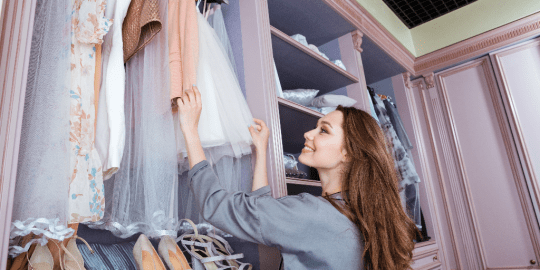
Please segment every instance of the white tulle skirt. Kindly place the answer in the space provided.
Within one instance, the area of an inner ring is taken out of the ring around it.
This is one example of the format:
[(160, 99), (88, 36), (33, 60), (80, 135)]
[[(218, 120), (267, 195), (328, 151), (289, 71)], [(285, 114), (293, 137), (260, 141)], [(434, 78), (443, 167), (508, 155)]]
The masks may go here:
[[(202, 111), (198, 129), (202, 145), (207, 154), (207, 159), (212, 163), (226, 156), (239, 158), (244, 155), (251, 154), (252, 139), (247, 126), (253, 123), (253, 118), (241, 89), (237, 78), (226, 52), (214, 30), (199, 12), (198, 14), (199, 44), (199, 65), (197, 71), (197, 86), (202, 96)], [(177, 137), (177, 146), (180, 168), (180, 173), (188, 169), (187, 152), (184, 139), (180, 130), (179, 120), (175, 122)]]
[[(207, 159), (214, 169), (222, 187), (228, 190), (250, 192), (252, 185), (252, 169), (251, 148), (252, 140), (247, 126), (253, 123), (253, 118), (241, 89), (228, 55), (215, 31), (199, 12), (198, 17), (199, 39), (199, 64), (197, 72), (197, 84), (202, 100), (202, 111), (199, 123), (199, 133), (202, 145)], [(179, 216), (191, 219), (198, 224), (204, 222), (194, 201), (187, 177), (189, 166), (185, 144), (180, 128), (178, 119), (176, 119), (176, 129), (179, 170)]]

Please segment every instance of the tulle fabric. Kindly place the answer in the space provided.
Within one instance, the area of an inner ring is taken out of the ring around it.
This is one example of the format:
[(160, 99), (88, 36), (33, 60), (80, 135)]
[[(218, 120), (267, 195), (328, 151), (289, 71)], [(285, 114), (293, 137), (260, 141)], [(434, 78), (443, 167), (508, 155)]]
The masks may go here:
[(238, 73), (236, 69), (236, 64), (234, 56), (226, 28), (222, 10), (221, 9), (221, 5), (216, 5), (213, 15), (208, 18), (208, 22), (210, 26), (214, 29), (225, 51), (232, 66), (234, 72), (237, 77)]
[[(252, 116), (242, 93), (231, 63), (219, 38), (202, 15), (196, 11), (198, 16), (199, 36), (199, 63), (197, 75), (197, 86), (201, 93), (203, 107), (199, 125), (199, 133), (206, 157), (217, 176), (222, 187), (229, 191), (238, 191), (251, 192), (252, 182), (251, 136), (247, 126), (252, 123)], [(197, 223), (205, 222), (199, 214), (199, 209), (195, 202), (187, 177), (189, 166), (186, 156), (185, 142), (180, 129), (178, 117), (176, 113), (176, 131), (180, 173), (179, 186), (179, 216), (190, 219)]]
[[(10, 239), (9, 255), (14, 256), (27, 249), (31, 244), (37, 242), (43, 245), (50, 239), (62, 240), (72, 235), (74, 231), (66, 227), (68, 220), (68, 195), (70, 176), (70, 94), (70, 56), (71, 34), (71, 15), (72, 9), (71, 0), (53, 0), (49, 1), (37, 1), (35, 15), (22, 126), (18, 165)], [(17, 247), (18, 237), (30, 234), (42, 235), (24, 247)]]
[[(210, 163), (214, 163), (226, 156), (238, 158), (242, 156), (251, 154), (252, 139), (247, 126), (253, 123), (253, 118), (239, 85), (237, 78), (225, 51), (215, 32), (200, 13), (197, 13), (199, 32), (199, 64), (197, 74), (197, 86), (201, 94), (203, 104), (198, 129), (202, 145), (206, 152), (206, 156)], [(187, 153), (184, 139), (181, 131), (177, 113), (175, 113), (175, 127), (176, 131), (179, 168), (180, 172), (188, 170)]]
[(104, 228), (109, 230), (119, 237), (125, 238), (137, 233), (143, 233), (150, 237), (159, 237), (163, 235), (171, 235), (176, 236), (178, 217), (178, 179), (176, 141), (169, 96), (169, 54), (167, 38), (168, 29), (167, 20), (167, 1), (160, 4), (160, 16), (164, 19), (163, 28), (147, 46), (132, 57), (126, 64), (125, 118), (126, 122), (126, 143), (120, 169), (110, 180), (105, 182), (106, 210), (104, 221), (88, 225), (93, 228)]

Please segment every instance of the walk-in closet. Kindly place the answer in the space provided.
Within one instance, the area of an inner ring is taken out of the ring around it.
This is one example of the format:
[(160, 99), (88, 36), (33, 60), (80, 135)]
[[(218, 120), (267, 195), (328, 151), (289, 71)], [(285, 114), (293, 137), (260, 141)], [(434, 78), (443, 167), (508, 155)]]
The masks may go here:
[[(254, 197), (280, 202), (290, 197), (314, 196), (327, 203), (318, 170), (299, 161), (303, 151), (312, 151), (305, 134), (318, 127), (319, 120), (341, 107), (353, 107), (369, 114), (380, 127), (395, 168), (400, 206), (415, 226), (411, 266), (414, 270), (540, 269), (540, 104), (540, 5), (532, 0), (516, 0), (517, 4), (497, 0), (488, 8), (490, 0), (464, 1), (424, 1), (436, 5), (445, 2), (446, 16), (425, 7), (415, 11), (425, 22), (405, 16), (425, 2), (403, 6), (396, 0), (133, 0), (0, 0), (0, 154), (0, 269), (29, 269), (31, 254), (50, 250), (56, 270), (63, 260), (82, 260), (86, 269), (135, 269), (149, 253), (163, 263), (148, 269), (288, 269), (289, 249), (267, 240), (263, 233), (248, 234), (262, 220), (255, 214), (245, 222), (231, 203), (221, 207), (234, 215), (227, 221), (244, 226), (238, 237), (205, 220), (199, 209), (199, 201), (209, 201), (210, 195), (198, 201), (191, 182), (207, 165), (235, 202), (243, 203), (242, 213), (258, 213)], [(213, 100), (203, 104), (199, 142), (209, 164), (192, 166), (179, 103), (193, 84), (201, 87), (201, 96)], [(256, 127), (251, 117), (263, 120), (270, 131), (265, 163), (257, 163), (257, 151), (247, 126)], [(261, 167), (265, 167), (268, 187), (254, 189)], [(26, 221), (25, 204), (29, 209), (44, 206), (44, 217), (36, 214)], [(85, 27), (94, 27), (104, 30), (82, 41)], [(122, 41), (121, 33), (130, 33), (141, 39), (134, 42), (124, 36), (124, 47), (111, 45)], [(76, 150), (76, 158), (59, 154), (62, 147)], [(51, 144), (33, 148), (27, 144), (48, 139)], [(79, 250), (82, 257), (69, 259), (66, 250)], [(71, 182), (82, 181), (86, 184), (75, 192)], [(69, 181), (64, 183), (52, 180), (57, 173)], [(80, 130), (59, 135), (63, 127)], [(183, 256), (164, 259), (161, 252)], [(294, 212), (286, 222), (306, 213)], [(293, 260), (298, 263), (304, 254), (299, 251)], [(48, 196), (64, 208), (54, 208)], [(313, 261), (312, 269), (327, 269)], [(119, 62), (111, 69), (109, 56)], [(61, 81), (49, 77), (64, 73)], [(76, 53), (84, 56), (71, 64)], [(80, 8), (92, 10), (87, 14), (79, 13)], [(46, 28), (57, 24), (58, 32)], [(315, 229), (305, 226), (306, 234)], [(67, 163), (65, 170), (58, 163)]]

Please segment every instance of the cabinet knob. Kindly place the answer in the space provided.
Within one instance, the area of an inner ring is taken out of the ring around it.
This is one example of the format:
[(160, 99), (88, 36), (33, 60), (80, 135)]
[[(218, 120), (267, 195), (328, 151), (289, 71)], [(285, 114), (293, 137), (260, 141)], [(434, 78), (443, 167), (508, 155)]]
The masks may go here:
[(436, 257), (435, 255), (433, 258), (433, 261), (437, 261), (438, 259), (437, 255)]
[(532, 265), (536, 264), (536, 260), (530, 260), (530, 264)]

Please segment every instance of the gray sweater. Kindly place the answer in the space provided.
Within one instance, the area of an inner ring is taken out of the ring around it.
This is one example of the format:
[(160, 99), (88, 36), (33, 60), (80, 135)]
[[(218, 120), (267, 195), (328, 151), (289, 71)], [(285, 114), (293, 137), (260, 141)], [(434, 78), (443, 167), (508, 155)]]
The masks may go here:
[[(218, 228), (241, 239), (256, 243), (279, 248), (283, 256), (285, 269), (297, 270), (306, 269), (363, 269), (361, 236), (355, 224), (342, 214), (324, 198), (304, 193), (293, 196), (287, 196), (275, 199), (270, 194), (270, 187), (266, 186), (250, 193), (227, 191), (220, 186), (218, 178), (207, 161), (202, 161), (194, 166), (189, 172), (188, 177), (197, 204), (204, 219)], [(340, 194), (333, 194), (334, 198), (341, 199)]]

